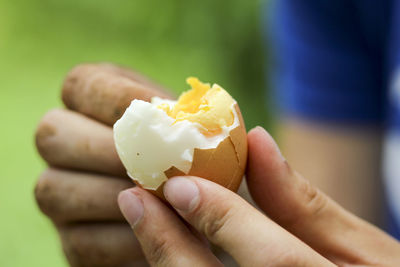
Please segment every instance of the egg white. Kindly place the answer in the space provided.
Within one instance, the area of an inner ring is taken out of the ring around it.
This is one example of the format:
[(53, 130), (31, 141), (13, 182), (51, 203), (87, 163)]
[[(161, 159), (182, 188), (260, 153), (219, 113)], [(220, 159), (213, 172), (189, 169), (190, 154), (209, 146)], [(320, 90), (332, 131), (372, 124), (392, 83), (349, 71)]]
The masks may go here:
[(114, 125), (114, 140), (118, 154), (130, 177), (139, 183), (143, 188), (156, 190), (167, 178), (164, 172), (173, 166), (187, 174), (190, 170), (193, 160), (194, 148), (205, 149), (216, 148), (220, 142), (229, 136), (229, 132), (239, 126), (239, 120), (233, 104), (231, 108), (234, 115), (234, 123), (228, 127), (222, 127), (221, 134), (211, 137), (204, 136), (200, 131), (203, 127), (199, 124), (185, 120), (176, 122), (157, 106), (164, 103), (171, 106), (175, 105), (176, 101), (168, 100), (154, 97), (150, 103), (139, 100), (133, 100), (123, 115)]

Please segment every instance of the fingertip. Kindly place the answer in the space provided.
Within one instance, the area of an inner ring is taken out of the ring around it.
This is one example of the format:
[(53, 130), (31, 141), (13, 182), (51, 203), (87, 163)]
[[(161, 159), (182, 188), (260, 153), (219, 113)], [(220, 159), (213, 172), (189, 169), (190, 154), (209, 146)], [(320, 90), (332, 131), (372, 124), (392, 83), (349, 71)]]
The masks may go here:
[(253, 147), (258, 147), (262, 145), (268, 144), (274, 142), (272, 138), (266, 130), (260, 126), (256, 126), (256, 127), (250, 130), (248, 134), (248, 141), (249, 149)]
[(164, 187), (164, 195), (169, 203), (175, 208), (181, 211), (185, 212), (189, 212), (196, 208), (199, 201), (199, 190), (197, 184), (187, 177), (176, 177), (169, 179), (166, 183)]
[(253, 132), (266, 132), (266, 130), (261, 126), (258, 125), (256, 126), (249, 131), (249, 133), (251, 132), (255, 133)]
[(280, 150), (277, 144), (273, 138), (264, 128), (260, 126), (256, 126), (256, 127), (250, 130), (248, 134), (248, 141), (250, 153), (253, 152), (264, 151), (262, 152), (267, 153), (278, 156), (282, 159), (284, 159)]
[(276, 174), (284, 167), (286, 160), (282, 155), (277, 144), (270, 134), (263, 128), (259, 126), (257, 126), (249, 132), (248, 137), (248, 151), (247, 178), (251, 179), (255, 177), (263, 177), (268, 174), (272, 175)]
[[(177, 214), (154, 195), (142, 188), (132, 188), (121, 192), (118, 200), (120, 204), (121, 210), (131, 225), (137, 238), (142, 246), (143, 251), (151, 266), (161, 266), (189, 266), (194, 264), (208, 266), (204, 263), (216, 262), (217, 260), (207, 247), (202, 244), (188, 229)], [(172, 203), (187, 193), (184, 185), (188, 183), (193, 183), (190, 178), (186, 177), (170, 178), (169, 183), (165, 185), (166, 189), (164, 189)], [(144, 207), (144, 213), (137, 221), (128, 213), (138, 207), (137, 200), (141, 200)]]
[(267, 204), (269, 198), (274, 195), (280, 194), (286, 185), (291, 181), (287, 178), (291, 176), (291, 174), (288, 170), (288, 166), (285, 159), (282, 155), (276, 143), (270, 134), (266, 130), (261, 127), (256, 127), (249, 132), (248, 137), (249, 154), (246, 175), (247, 184), (252, 197), (259, 206), (264, 209)]
[(267, 135), (269, 136), (268, 132), (261, 126), (257, 126), (253, 128), (248, 132), (248, 135)]
[(143, 216), (144, 212), (144, 206), (142, 201), (139, 196), (135, 193), (135, 188), (131, 189), (128, 189), (123, 191), (119, 193), (118, 198), (118, 202), (121, 212), (132, 227), (135, 227), (136, 225), (140, 220)]
[(121, 205), (125, 202), (126, 198), (126, 194), (128, 194), (130, 189), (127, 189), (122, 191), (118, 194), (117, 201), (119, 206), (121, 207)]

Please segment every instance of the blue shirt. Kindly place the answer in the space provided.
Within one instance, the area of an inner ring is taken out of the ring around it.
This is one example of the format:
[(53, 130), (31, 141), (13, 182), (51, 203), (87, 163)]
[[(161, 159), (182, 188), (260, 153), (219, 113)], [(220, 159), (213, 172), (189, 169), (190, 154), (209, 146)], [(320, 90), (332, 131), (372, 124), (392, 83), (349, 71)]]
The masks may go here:
[(283, 112), (289, 115), (328, 122), (378, 125), (387, 128), (387, 137), (385, 147), (384, 177), (390, 214), (388, 230), (399, 239), (400, 205), (400, 1), (384, 0), (278, 0), (267, 6), (266, 29), (273, 45), (273, 56), (276, 62), (273, 75), (273, 87), (275, 91), (275, 98)]

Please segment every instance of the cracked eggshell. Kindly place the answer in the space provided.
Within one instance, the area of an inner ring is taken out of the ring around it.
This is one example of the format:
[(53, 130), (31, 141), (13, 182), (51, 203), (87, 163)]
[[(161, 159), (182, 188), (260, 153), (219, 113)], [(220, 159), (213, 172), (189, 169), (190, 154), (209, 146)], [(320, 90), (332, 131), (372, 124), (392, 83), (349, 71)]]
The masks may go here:
[[(239, 120), (239, 125), (230, 131), (228, 136), (220, 142), (216, 148), (208, 149), (201, 149), (195, 148), (191, 167), (188, 173), (185, 173), (174, 166), (172, 166), (163, 173), (169, 178), (176, 176), (183, 176), (187, 175), (192, 176), (197, 176), (214, 182), (235, 192), (237, 191), (241, 183), (245, 171), (247, 160), (247, 137), (245, 125), (239, 108), (236, 102), (234, 107)], [(164, 200), (163, 189), (164, 183), (156, 190), (146, 189)], [(139, 183), (136, 184), (141, 187)]]

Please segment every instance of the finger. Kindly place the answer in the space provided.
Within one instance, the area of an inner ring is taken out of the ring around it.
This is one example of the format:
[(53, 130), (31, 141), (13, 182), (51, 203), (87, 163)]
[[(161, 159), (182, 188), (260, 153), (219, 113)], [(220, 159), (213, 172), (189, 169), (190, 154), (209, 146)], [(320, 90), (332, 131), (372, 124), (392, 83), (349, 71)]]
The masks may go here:
[(123, 221), (123, 217), (119, 209), (117, 202), (117, 197), (120, 191), (133, 186), (129, 180), (92, 174), (50, 168), (42, 174), (35, 188), (35, 196), (40, 209), (47, 215), (57, 222), (61, 222), (109, 220)]
[(132, 235), (130, 226), (125, 223), (103, 223), (91, 224), (79, 224), (58, 226), (64, 252), (71, 266), (148, 266), (145, 260), (139, 244), (136, 238)]
[[(128, 68), (110, 63), (104, 62), (105, 63), (96, 64), (99, 66), (105, 69), (127, 78), (144, 85), (147, 87), (152, 88), (159, 91), (163, 94), (168, 94), (169, 96), (169, 91), (168, 93), (167, 89), (151, 80), (147, 77), (139, 73)], [(173, 97), (172, 94), (171, 97)]]
[(258, 127), (249, 132), (248, 137), (249, 155), (247, 175), (248, 187), (256, 203), (266, 212), (268, 216), (307, 243), (313, 248), (337, 263), (348, 262), (355, 264), (364, 264), (375, 262), (377, 254), (375, 248), (378, 244), (389, 254), (381, 255), (381, 260), (391, 254), (400, 254), (399, 247), (395, 241), (373, 226), (365, 222), (346, 211), (319, 190), (315, 188), (306, 180), (290, 168), (286, 161), (281, 155), (277, 146), (271, 136), (263, 128)]
[(263, 215), (238, 195), (223, 187), (210, 181), (196, 177), (178, 177), (167, 180), (163, 191), (166, 198), (182, 217), (202, 233), (213, 243), (221, 247), (233, 256), (240, 266), (332, 266), (328, 261), (292, 235)]
[(71, 70), (65, 79), (62, 92), (62, 97), (63, 101), (68, 108), (77, 111), (104, 123), (111, 125), (124, 114), (123, 113), (133, 99), (138, 99), (148, 101), (154, 96), (158, 96), (166, 98), (171, 98), (168, 94), (160, 91), (156, 88), (150, 86), (133, 80), (100, 65), (90, 64), (82, 64)]
[(113, 139), (112, 129), (98, 122), (88, 118), (76, 112), (65, 110), (57, 109), (49, 112), (44, 116), (38, 126), (36, 133), (36, 145), (41, 156), (51, 165), (59, 167), (98, 172), (111, 175), (126, 176), (126, 171), (121, 162), (116, 151)]
[(153, 266), (221, 266), (220, 262), (211, 252), (208, 247), (192, 234), (179, 218), (158, 199), (151, 194), (140, 188), (134, 188), (121, 193), (118, 200), (121, 210), (125, 217), (131, 225), (142, 247), (144, 253), (149, 263)]

